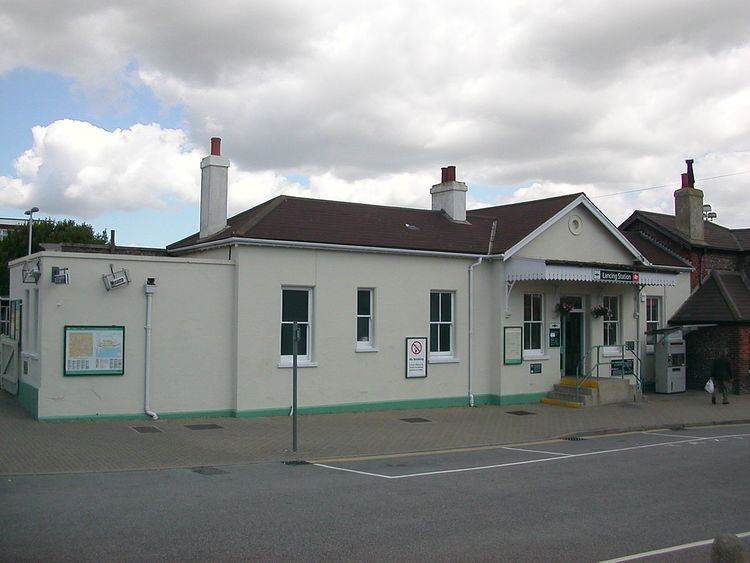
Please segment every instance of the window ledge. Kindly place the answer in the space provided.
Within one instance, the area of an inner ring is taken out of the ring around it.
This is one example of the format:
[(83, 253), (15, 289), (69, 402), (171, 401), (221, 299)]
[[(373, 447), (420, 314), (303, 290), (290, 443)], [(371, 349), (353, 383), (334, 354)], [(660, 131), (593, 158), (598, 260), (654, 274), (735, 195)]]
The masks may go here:
[(550, 356), (544, 353), (529, 353), (523, 352), (523, 360), (526, 361), (549, 360)]
[(427, 358), (429, 364), (456, 363), (460, 363), (460, 359), (456, 357), (450, 356), (431, 356)]
[[(317, 362), (311, 362), (298, 362), (297, 367), (300, 368), (311, 368), (318, 367)], [(277, 367), (282, 369), (293, 368), (293, 364), (290, 362), (278, 362)]]
[(374, 347), (357, 347), (355, 350), (356, 353), (366, 353), (379, 352), (379, 349)]

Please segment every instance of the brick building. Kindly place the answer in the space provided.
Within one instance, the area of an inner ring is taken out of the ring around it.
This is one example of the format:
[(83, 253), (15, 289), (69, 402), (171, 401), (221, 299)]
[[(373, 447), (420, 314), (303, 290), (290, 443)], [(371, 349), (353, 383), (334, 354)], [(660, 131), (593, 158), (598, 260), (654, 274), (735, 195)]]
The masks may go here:
[(735, 392), (750, 392), (750, 259), (750, 229), (729, 229), (706, 219), (703, 202), (703, 192), (695, 187), (692, 160), (687, 160), (687, 173), (682, 173), (682, 187), (675, 192), (675, 215), (668, 215), (637, 210), (618, 227), (631, 236), (639, 236), (655, 244), (665, 251), (693, 266), (691, 277), (691, 296), (669, 320), (669, 324), (676, 325), (715, 324), (687, 334), (687, 388), (702, 388), (710, 372), (711, 363), (725, 345), (729, 347), (732, 370), (737, 376), (734, 383)]

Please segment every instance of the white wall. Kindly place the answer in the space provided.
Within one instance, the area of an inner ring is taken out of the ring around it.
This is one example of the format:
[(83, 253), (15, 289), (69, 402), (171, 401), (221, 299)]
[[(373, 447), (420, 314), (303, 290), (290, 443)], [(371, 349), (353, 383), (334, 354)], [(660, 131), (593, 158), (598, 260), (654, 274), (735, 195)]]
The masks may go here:
[[(143, 410), (145, 362), (144, 355), (146, 302), (143, 288), (147, 277), (157, 278), (157, 289), (153, 299), (152, 331), (151, 408), (158, 412), (227, 410), (232, 408), (233, 372), (233, 266), (231, 262), (84, 254), (42, 253), (42, 276), (38, 284), (42, 300), (42, 319), (40, 359), (39, 418), (105, 414), (135, 414)], [(125, 325), (125, 374), (121, 376), (63, 376), (64, 325)], [(110, 271), (110, 263), (117, 270), (127, 268), (131, 281), (128, 286), (106, 291), (101, 276)], [(50, 282), (51, 266), (69, 267), (70, 285), (55, 285)]]

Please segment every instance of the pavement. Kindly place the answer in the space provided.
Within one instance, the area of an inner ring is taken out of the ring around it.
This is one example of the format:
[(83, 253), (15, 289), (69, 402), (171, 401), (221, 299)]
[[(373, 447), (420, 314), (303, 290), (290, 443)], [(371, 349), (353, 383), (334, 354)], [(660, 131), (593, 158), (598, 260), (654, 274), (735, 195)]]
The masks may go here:
[[(485, 446), (516, 444), (560, 438), (664, 428), (750, 423), (750, 395), (730, 395), (730, 405), (712, 405), (708, 394), (702, 390), (670, 395), (646, 394), (641, 402), (574, 409), (543, 404), (396, 410), (373, 412), (303, 415), (298, 418), (298, 452), (292, 452), (292, 419), (288, 417), (170, 419), (164, 420), (93, 420), (42, 422), (32, 419), (11, 395), (0, 391), (0, 475), (16, 475), (164, 469), (182, 467), (215, 466), (280, 461), (319, 461), (355, 457), (442, 451)], [(140, 434), (137, 427), (154, 427), (158, 430)], [(403, 419), (423, 419), (415, 423)], [(187, 425), (202, 425), (197, 430)]]

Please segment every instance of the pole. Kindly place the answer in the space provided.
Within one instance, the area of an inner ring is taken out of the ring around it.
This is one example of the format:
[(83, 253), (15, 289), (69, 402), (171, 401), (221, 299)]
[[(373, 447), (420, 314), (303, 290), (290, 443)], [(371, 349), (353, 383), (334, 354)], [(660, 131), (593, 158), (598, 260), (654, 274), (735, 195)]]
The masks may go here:
[(33, 219), (33, 213), (32, 211), (29, 215), (29, 226), (28, 247), (28, 255), (31, 255), (32, 251), (32, 241)]
[(297, 377), (298, 365), (298, 353), (299, 331), (297, 321), (294, 321), (292, 325), (293, 366), (293, 404), (292, 408), (293, 422), (293, 452), (297, 453), (298, 445), (297, 411), (297, 401), (298, 381)]

